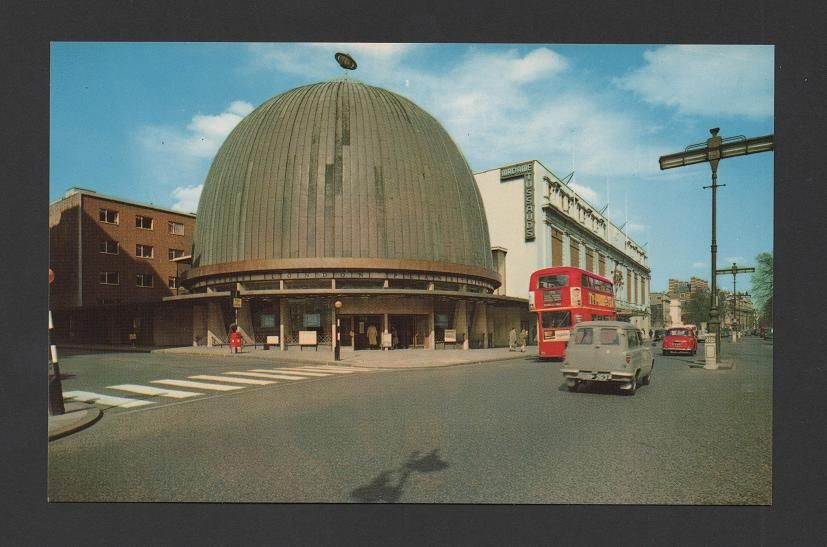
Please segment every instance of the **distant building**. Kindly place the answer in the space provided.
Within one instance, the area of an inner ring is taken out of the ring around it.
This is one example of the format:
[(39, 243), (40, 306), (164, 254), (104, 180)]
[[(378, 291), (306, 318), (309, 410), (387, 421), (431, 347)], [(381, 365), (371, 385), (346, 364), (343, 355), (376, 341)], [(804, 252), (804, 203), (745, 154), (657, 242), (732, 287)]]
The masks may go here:
[(646, 250), (610, 221), (600, 209), (589, 203), (572, 188), (537, 160), (531, 160), (475, 173), (475, 177), (486, 211), (497, 271), (504, 283), (500, 288), (505, 295), (527, 298), (529, 275), (537, 269), (554, 266), (577, 266), (614, 280), (618, 316), (646, 331), (650, 328), (648, 298), (651, 277)]
[(692, 293), (699, 291), (709, 290), (709, 286), (706, 280), (692, 276), (689, 282), (689, 292)]
[(656, 329), (662, 329), (671, 326), (672, 322), (670, 313), (671, 305), (671, 299), (667, 293), (659, 292), (654, 292), (649, 295), (650, 306), (651, 328)]
[(134, 343), (140, 345), (171, 345), (191, 342), (189, 333), (182, 332), (180, 325), (192, 323), (190, 306), (161, 305), (162, 297), (179, 294), (179, 265), (174, 259), (189, 255), (192, 247), (195, 215), (99, 194), (88, 189), (72, 188), (49, 207), (50, 267), (55, 272), (55, 280), (50, 286), (50, 307), (55, 325), (54, 340), (63, 343), (94, 343), (107, 344)]

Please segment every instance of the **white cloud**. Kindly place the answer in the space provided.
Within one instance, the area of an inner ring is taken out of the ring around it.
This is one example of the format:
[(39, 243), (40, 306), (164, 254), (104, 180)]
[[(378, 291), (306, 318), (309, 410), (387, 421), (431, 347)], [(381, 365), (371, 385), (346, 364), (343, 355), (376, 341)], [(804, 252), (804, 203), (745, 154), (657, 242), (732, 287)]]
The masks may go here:
[(142, 150), (142, 164), (148, 171), (145, 176), (162, 185), (176, 184), (181, 188), (197, 185), (202, 182), (210, 162), (228, 134), (254, 107), (245, 101), (233, 101), (224, 112), (215, 115), (205, 114), (195, 114), (186, 128), (153, 125), (145, 126), (138, 131), (137, 138)]
[(702, 269), (707, 267), (706, 263), (702, 262), (695, 262), (692, 264), (692, 268), (697, 269)]
[(572, 188), (578, 195), (582, 197), (592, 205), (595, 206), (601, 206), (598, 202), (598, 194), (592, 189), (588, 187), (575, 182), (571, 182), (567, 185)]
[(773, 115), (774, 79), (773, 56), (767, 54), (769, 46), (741, 46), (671, 45), (648, 51), (644, 55), (647, 65), (615, 81), (621, 88), (633, 91), (648, 103), (672, 107), (684, 115), (768, 117)]
[(172, 194), (175, 201), (171, 208), (177, 210), (185, 212), (196, 212), (203, 187), (203, 183), (198, 185), (178, 187), (173, 190)]
[(647, 226), (643, 224), (632, 222), (628, 222), (625, 227), (627, 232), (641, 232), (645, 230), (646, 230)]
[(732, 257), (729, 257), (725, 258), (727, 265), (731, 265), (733, 263), (745, 263), (746, 261), (744, 257), (740, 256), (736, 256)]

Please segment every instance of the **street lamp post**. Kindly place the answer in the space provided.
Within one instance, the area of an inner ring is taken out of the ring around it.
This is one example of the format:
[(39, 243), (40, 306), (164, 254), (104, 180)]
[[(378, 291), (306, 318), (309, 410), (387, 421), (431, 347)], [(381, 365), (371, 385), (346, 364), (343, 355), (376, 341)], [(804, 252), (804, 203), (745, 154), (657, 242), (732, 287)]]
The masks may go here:
[[(733, 278), (733, 317), (736, 317), (737, 306), (736, 297), (737, 299), (736, 284), (736, 275), (740, 273), (750, 273), (755, 271), (755, 268), (751, 267), (743, 267), (739, 268), (735, 262), (730, 268), (715, 270), (715, 275), (728, 274), (732, 274)], [(737, 340), (737, 335), (733, 334), (733, 340)], [(734, 328), (733, 333), (737, 332)]]
[(712, 185), (703, 188), (712, 188), (711, 243), (711, 286), (709, 332), (715, 335), (715, 360), (720, 354), (720, 337), (716, 282), (716, 274), (717, 246), (716, 231), (717, 187), (726, 185), (717, 185), (717, 167), (720, 160), (733, 157), (774, 150), (774, 136), (770, 135), (748, 139), (743, 136), (730, 137), (725, 139), (718, 136), (719, 128), (711, 128), (710, 132), (712, 136), (705, 142), (687, 146), (684, 151), (672, 154), (661, 156), (659, 160), (661, 170), (706, 162), (710, 163), (712, 174)]
[(340, 321), (338, 315), (338, 313), (342, 306), (342, 302), (338, 300), (334, 304), (334, 318), (335, 330), (336, 330), (333, 342), (334, 344), (334, 360), (337, 361), (341, 360), (340, 357)]

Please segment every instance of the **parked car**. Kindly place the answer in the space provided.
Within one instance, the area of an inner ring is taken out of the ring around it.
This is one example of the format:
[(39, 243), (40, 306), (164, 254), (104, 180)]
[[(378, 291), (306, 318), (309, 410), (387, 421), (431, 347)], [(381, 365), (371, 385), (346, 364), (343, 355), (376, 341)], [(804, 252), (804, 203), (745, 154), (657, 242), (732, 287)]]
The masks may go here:
[(585, 382), (611, 382), (617, 385), (629, 395), (634, 395), (639, 385), (649, 385), (654, 366), (654, 359), (651, 346), (645, 342), (639, 330), (629, 323), (616, 321), (587, 321), (577, 324), (571, 335), (562, 368), (568, 390), (574, 391)]
[(698, 343), (694, 329), (687, 327), (672, 327), (667, 330), (662, 343), (662, 351), (663, 355), (670, 355), (673, 353), (687, 353), (691, 355), (696, 355)]

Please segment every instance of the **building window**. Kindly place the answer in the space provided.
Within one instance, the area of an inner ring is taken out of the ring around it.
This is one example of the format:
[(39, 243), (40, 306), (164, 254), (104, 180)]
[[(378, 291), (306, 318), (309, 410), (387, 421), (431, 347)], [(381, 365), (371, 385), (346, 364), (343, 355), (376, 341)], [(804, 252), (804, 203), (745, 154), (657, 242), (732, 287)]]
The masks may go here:
[(169, 234), (174, 235), (184, 235), (184, 224), (170, 221), (169, 220), (168, 225)]
[(154, 248), (148, 245), (136, 244), (136, 256), (143, 258), (150, 258), (150, 259), (154, 257)]
[(594, 251), (591, 247), (586, 247), (586, 265), (585, 269), (591, 272), (595, 272), (594, 265)]
[(563, 266), (563, 232), (553, 227), (552, 228), (552, 246), (551, 261), (553, 267)]
[(117, 211), (109, 209), (101, 208), (99, 211), (99, 218), (100, 222), (112, 224), (119, 224), (119, 216)]
[(119, 272), (115, 271), (116, 272), (99, 272), (99, 284), (112, 285), (119, 285)]
[(605, 261), (605, 256), (601, 254), (599, 254), (598, 265), (598, 274), (602, 276), (606, 276)]
[(136, 228), (144, 229), (149, 230), (153, 230), (153, 218), (140, 215), (136, 215)]
[(171, 277), (168, 277), (168, 287), (171, 289), (177, 289), (178, 287), (178, 281), (177, 277), (173, 276), (169, 276)]
[(137, 273), (137, 281), (136, 285), (139, 287), (145, 287), (150, 288), (154, 286), (154, 282), (152, 274), (147, 274)]
[(570, 241), (570, 266), (575, 267), (579, 267), (580, 263), (579, 259), (580, 257), (580, 249), (579, 242), (572, 238)]
[(99, 252), (106, 254), (119, 254), (119, 247), (117, 241), (106, 240), (102, 240), (99, 244)]
[(170, 248), (168, 253), (168, 257), (170, 261), (175, 260), (173, 259), (178, 258), (184, 256), (184, 250), (178, 249), (174, 249)]

